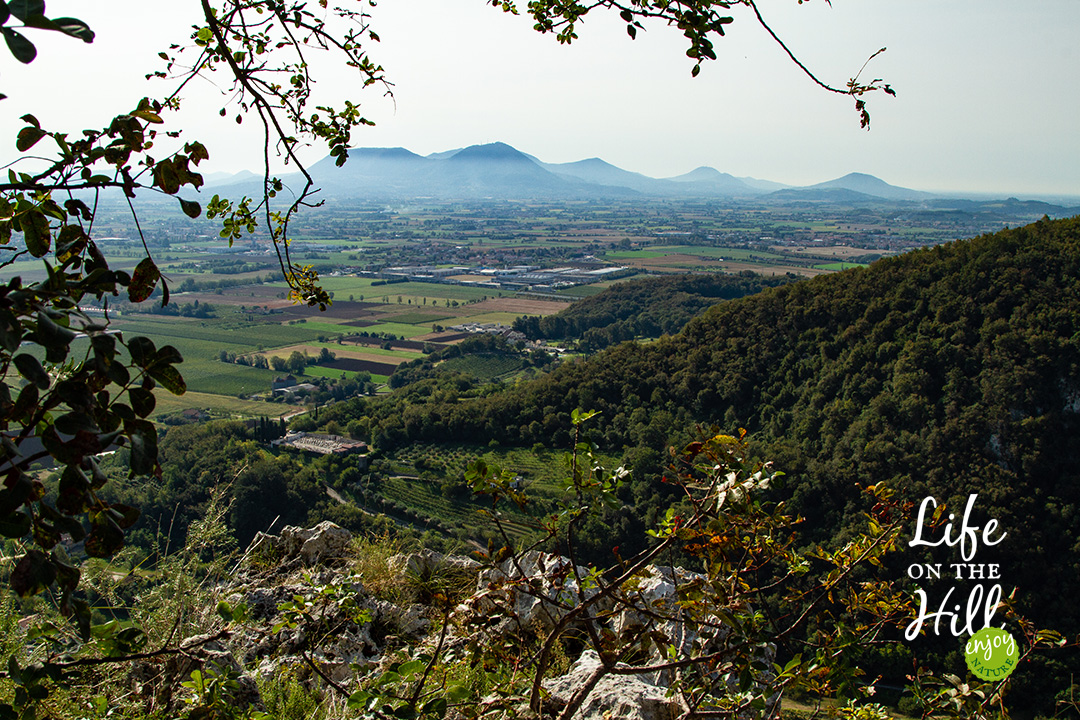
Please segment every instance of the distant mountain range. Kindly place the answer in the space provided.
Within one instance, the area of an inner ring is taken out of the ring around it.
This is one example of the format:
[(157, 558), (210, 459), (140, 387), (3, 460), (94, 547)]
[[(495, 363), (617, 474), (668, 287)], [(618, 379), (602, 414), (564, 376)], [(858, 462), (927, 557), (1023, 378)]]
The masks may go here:
[[(436, 199), (610, 199), (639, 197), (752, 199), (785, 203), (931, 203), (942, 196), (895, 186), (869, 174), (855, 173), (814, 185), (797, 187), (750, 177), (736, 177), (710, 167), (701, 167), (680, 176), (658, 179), (617, 167), (597, 157), (568, 163), (547, 163), (500, 142), (433, 153), (423, 157), (404, 148), (359, 148), (350, 150), (348, 163), (338, 168), (329, 156), (309, 168), (324, 197), (379, 199), (431, 198)], [(246, 185), (258, 186), (251, 173), (244, 172), (230, 178), (208, 177), (208, 187), (234, 187), (248, 192)]]

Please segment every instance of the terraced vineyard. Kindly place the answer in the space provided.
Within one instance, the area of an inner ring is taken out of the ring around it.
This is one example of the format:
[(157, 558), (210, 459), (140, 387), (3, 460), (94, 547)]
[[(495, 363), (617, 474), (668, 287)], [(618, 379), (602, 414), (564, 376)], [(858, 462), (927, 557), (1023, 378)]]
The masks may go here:
[(520, 358), (495, 355), (470, 355), (462, 357), (452, 358), (441, 363), (439, 368), (449, 371), (461, 372), (485, 380), (490, 380), (512, 373), (522, 368), (522, 362)]
[[(481, 534), (479, 530), (493, 526), (483, 513), (484, 507), (470, 500), (456, 501), (443, 497), (431, 483), (418, 479), (395, 477), (382, 481), (382, 495), (403, 507), (431, 520), (442, 523), (451, 531), (460, 528), (469, 529), (476, 537)], [(527, 517), (519, 515), (504, 520), (504, 526), (512, 537), (519, 538), (532, 534), (534, 530), (527, 522)]]
[[(423, 444), (411, 446), (400, 451), (392, 459), (393, 475), (380, 481), (380, 494), (395, 505), (384, 509), (393, 514), (417, 517), (427, 526), (450, 531), (464, 529), (469, 537), (481, 538), (496, 531), (495, 523), (485, 514), (491, 510), (490, 503), (478, 498), (466, 489), (462, 480), (467, 467), (472, 462), (481, 458), (490, 465), (496, 465), (520, 475), (534, 501), (532, 507), (536, 513), (547, 512), (561, 493), (558, 483), (566, 473), (561, 459), (564, 453), (540, 449), (495, 450), (480, 446)], [(536, 519), (507, 502), (498, 508), (502, 525), (509, 536), (517, 542), (538, 534)]]

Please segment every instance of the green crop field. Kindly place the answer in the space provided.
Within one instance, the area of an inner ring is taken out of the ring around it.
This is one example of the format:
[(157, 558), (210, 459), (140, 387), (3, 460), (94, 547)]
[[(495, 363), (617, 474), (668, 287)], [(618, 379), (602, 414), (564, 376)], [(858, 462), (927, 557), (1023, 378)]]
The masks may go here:
[(600, 293), (607, 288), (594, 284), (592, 285), (583, 285), (560, 289), (555, 292), (558, 294), (573, 298), (582, 298), (591, 297)]
[(527, 313), (501, 312), (489, 312), (473, 315), (463, 315), (455, 319), (453, 323), (455, 325), (468, 322), (475, 323), (499, 323), (509, 326), (518, 318)]
[(674, 254), (692, 255), (729, 260), (787, 260), (787, 256), (773, 252), (764, 250), (696, 245), (665, 245), (663, 246), (652, 246), (647, 249), (628, 251), (618, 251), (605, 253), (605, 258), (612, 259), (652, 259)]
[[(335, 293), (335, 297), (346, 297), (348, 293), (363, 294), (371, 294), (371, 284), (377, 280), (370, 278), (363, 278), (348, 276), (341, 277), (320, 277), (320, 283), (327, 291)], [(268, 283), (269, 286), (287, 289), (286, 283), (280, 282)]]
[(859, 267), (867, 267), (867, 265), (863, 263), (841, 262), (835, 262), (833, 263), (819, 264), (812, 266), (816, 269), (819, 269), (835, 271), (839, 271)]
[[(496, 466), (520, 476), (528, 493), (534, 500), (531, 513), (549, 513), (553, 502), (562, 497), (561, 482), (568, 474), (564, 452), (544, 449), (508, 449), (456, 444), (414, 444), (399, 450), (392, 456), (396, 475), (383, 481), (381, 489), (383, 496), (420, 515), (456, 527), (461, 527), (478, 536), (495, 530), (493, 522), (478, 511), (490, 505), (476, 501), (468, 493), (444, 492), (444, 484), (452, 489), (471, 463), (481, 458), (490, 466)], [(517, 541), (536, 533), (534, 519), (514, 506), (499, 507), (507, 533)], [(600, 457), (607, 467), (614, 467), (616, 460), (610, 457)]]
[(152, 417), (156, 419), (165, 414), (177, 412), (187, 409), (200, 409), (206, 411), (214, 418), (256, 418), (261, 416), (278, 417), (284, 412), (293, 410), (288, 406), (260, 401), (244, 400), (235, 397), (195, 392), (190, 390), (182, 396), (175, 396), (163, 389), (155, 389), (156, 407)]
[(346, 378), (350, 379), (362, 373), (359, 373), (314, 365), (308, 366), (305, 370), (305, 375), (313, 377), (323, 377), (333, 379), (337, 379)]
[(388, 333), (399, 336), (404, 336), (406, 339), (425, 334), (432, 332), (430, 327), (399, 323), (380, 323), (363, 329), (369, 332), (377, 332)]
[(223, 363), (217, 360), (206, 360), (200, 359), (185, 359), (180, 369), (189, 389), (197, 392), (235, 396), (241, 394), (265, 393), (271, 389), (272, 380), (281, 373), (270, 370), (254, 368), (230, 363)]
[(424, 353), (412, 350), (398, 349), (388, 350), (375, 346), (328, 343), (313, 343), (318, 347), (326, 347), (343, 359), (351, 352), (362, 353), (366, 355), (380, 356), (405, 361), (412, 360), (424, 357)]
[[(344, 333), (347, 334), (353, 332), (354, 329), (334, 321), (331, 317), (325, 320), (313, 321), (309, 320), (302, 324), (304, 328), (315, 333), (314, 337), (321, 335), (336, 335)], [(342, 319), (342, 323), (348, 321)]]
[(618, 251), (608, 252), (604, 254), (604, 258), (615, 259), (649, 259), (661, 257), (670, 253), (660, 250), (628, 250), (624, 251)]
[(406, 297), (421, 297), (444, 299), (463, 301), (478, 300), (485, 297), (489, 298), (514, 294), (504, 291), (500, 291), (489, 288), (477, 288), (457, 285), (415, 282), (404, 282), (371, 287), (369, 291), (374, 297), (389, 296), (393, 301), (399, 295)]
[(395, 315), (387, 317), (388, 322), (411, 324), (431, 324), (451, 317), (444, 314), (433, 314), (418, 312), (408, 312), (399, 315)]

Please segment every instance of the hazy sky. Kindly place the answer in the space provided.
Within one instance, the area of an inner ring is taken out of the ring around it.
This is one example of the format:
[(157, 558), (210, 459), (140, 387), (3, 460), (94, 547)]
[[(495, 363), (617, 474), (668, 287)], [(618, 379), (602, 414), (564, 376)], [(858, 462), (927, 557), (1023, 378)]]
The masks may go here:
[[(719, 57), (693, 80), (680, 33), (654, 25), (631, 42), (617, 16), (589, 15), (571, 47), (531, 31), (530, 18), (508, 16), (478, 0), (382, 0), (374, 11), (373, 26), (383, 38), (371, 51), (395, 85), (393, 101), (360, 89), (349, 74), (328, 73), (321, 87), (328, 97), (357, 99), (377, 126), (354, 134), (356, 146), (403, 146), (421, 154), (500, 140), (552, 163), (597, 156), (626, 169), (664, 178), (701, 166), (798, 185), (823, 181), (854, 171), (872, 173), (894, 184), (926, 190), (1080, 194), (1080, 1), (1059, 0), (834, 0), (831, 7), (822, 1), (760, 0), (762, 13), (800, 58), (824, 80), (842, 86), (879, 47), (889, 48), (865, 70), (866, 77), (884, 77), (897, 90), (897, 98), (871, 96), (872, 131), (861, 131), (850, 99), (818, 90), (783, 54), (745, 8), (732, 8), (736, 21), (716, 44)], [(170, 43), (185, 41), (198, 14), (195, 0), (115, 0), (96, 2), (49, 0), (48, 15), (81, 17), (99, 33), (93, 46), (31, 30), (41, 55), (30, 67), (0, 52), (1, 134), (6, 135), (4, 161), (15, 157), (14, 140), (23, 113), (34, 111), (48, 128), (80, 129), (100, 122), (145, 94), (162, 95), (167, 88), (142, 76), (160, 66), (155, 54)], [(256, 169), (260, 146), (252, 125), (237, 126), (216, 116), (222, 100), (206, 83), (191, 92), (183, 114), (191, 136), (209, 145), (214, 170)]]

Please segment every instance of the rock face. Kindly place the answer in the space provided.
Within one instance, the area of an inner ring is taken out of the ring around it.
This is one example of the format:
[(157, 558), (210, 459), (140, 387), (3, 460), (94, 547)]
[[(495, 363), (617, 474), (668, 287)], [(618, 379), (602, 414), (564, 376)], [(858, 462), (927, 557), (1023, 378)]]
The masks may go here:
[(459, 576), (478, 574), (483, 567), (480, 563), (470, 558), (459, 556), (448, 556), (428, 548), (424, 548), (417, 553), (395, 555), (389, 558), (387, 564), (390, 572), (417, 578), (426, 579), (440, 574)]
[(598, 656), (593, 650), (586, 650), (578, 659), (567, 674), (544, 682), (544, 688), (551, 694), (547, 701), (553, 709), (561, 713), (569, 703), (576, 701), (581, 692), (593, 683), (573, 716), (577, 720), (675, 720), (683, 713), (680, 704), (674, 697), (668, 697), (666, 689), (649, 683), (642, 676), (632, 675), (601, 674), (602, 666)]
[(329, 521), (324, 521), (313, 528), (304, 529), (289, 525), (283, 529), (281, 536), (284, 553), (289, 556), (299, 555), (308, 566), (344, 556), (352, 537), (350, 532)]
[[(196, 669), (226, 674), (238, 682), (234, 703), (262, 708), (256, 680), (290, 672), (318, 683), (329, 682), (346, 694), (358, 689), (358, 677), (422, 653), (505, 640), (520, 633), (544, 636), (584, 601), (594, 600), (585, 612), (576, 612), (570, 631), (583, 638), (596, 632), (633, 650), (640, 668), (665, 663), (673, 650), (679, 657), (728, 649), (730, 632), (705, 604), (684, 602), (707, 578), (679, 568), (648, 566), (617, 588), (609, 588), (598, 598), (601, 586), (585, 567), (573, 567), (568, 558), (532, 551), (485, 568), (477, 561), (427, 550), (390, 557), (386, 571), (405, 595), (468, 596), (448, 618), (431, 606), (390, 602), (370, 595), (348, 561), (352, 534), (326, 521), (310, 529), (286, 527), (279, 536), (260, 534), (254, 541), (238, 571), (220, 592), (230, 607), (246, 620), (184, 641), (185, 651), (167, 663), (132, 669), (131, 682), (157, 708), (176, 713), (183, 697), (171, 694)], [(668, 692), (674, 681), (673, 671), (644, 673), (623, 664), (606, 670), (596, 652), (588, 650), (575, 659), (566, 674), (544, 681), (543, 717), (565, 714), (577, 720), (674, 720), (686, 711), (678, 694)], [(774, 649), (765, 645), (754, 650), (754, 660), (771, 667)], [(737, 691), (733, 678), (709, 674), (707, 683)], [(757, 691), (766, 690), (770, 677), (760, 676)]]
[[(481, 571), (477, 581), (477, 594), (481, 600), (478, 604), (483, 609), (501, 605), (515, 625), (535, 628), (542, 631), (550, 631), (567, 612), (566, 608), (576, 606), (581, 598), (591, 598), (597, 593), (596, 587), (587, 583), (588, 569), (581, 567), (574, 569), (567, 558), (533, 550), (518, 557), (505, 560), (499, 566)], [(598, 603), (595, 613), (611, 608), (610, 602)], [(578, 577), (586, 579), (579, 587)]]

